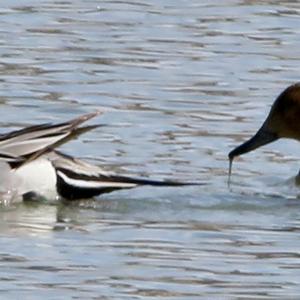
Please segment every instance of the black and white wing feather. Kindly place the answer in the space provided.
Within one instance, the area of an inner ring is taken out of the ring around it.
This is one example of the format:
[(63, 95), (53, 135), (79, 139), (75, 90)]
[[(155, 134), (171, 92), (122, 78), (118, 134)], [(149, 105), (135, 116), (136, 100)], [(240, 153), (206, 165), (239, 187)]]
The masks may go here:
[(118, 176), (113, 173), (104, 171), (98, 166), (93, 165), (78, 159), (68, 156), (57, 151), (53, 151), (51, 160), (57, 175), (57, 190), (60, 196), (66, 199), (74, 200), (88, 198), (102, 194), (111, 192), (115, 190), (132, 188), (141, 185), (164, 186), (172, 186), (199, 185), (199, 183), (187, 183), (171, 181), (160, 181), (138, 178), (132, 178), (124, 176)]

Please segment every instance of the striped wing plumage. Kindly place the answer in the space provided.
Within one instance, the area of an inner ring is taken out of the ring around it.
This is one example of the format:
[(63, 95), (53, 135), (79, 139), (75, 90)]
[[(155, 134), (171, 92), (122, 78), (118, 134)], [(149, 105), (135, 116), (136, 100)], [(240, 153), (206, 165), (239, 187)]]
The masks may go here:
[(116, 175), (110, 172), (105, 172), (102, 168), (87, 163), (81, 160), (67, 156), (57, 151), (56, 151), (51, 154), (54, 155), (52, 162), (56, 170), (57, 178), (57, 188), (59, 193), (63, 198), (72, 199), (72, 200), (77, 199), (88, 198), (105, 193), (111, 192), (115, 190), (132, 188), (141, 185), (164, 186), (174, 186), (193, 185), (196, 183), (187, 183), (168, 181), (159, 181), (146, 179), (134, 178)]
[(17, 163), (29, 161), (40, 156), (48, 151), (57, 147), (78, 135), (86, 131), (94, 128), (96, 126), (91, 126), (78, 128), (82, 123), (100, 114), (100, 112), (96, 112), (81, 116), (70, 121), (53, 125), (54, 124), (45, 124), (32, 126), (19, 130), (14, 131), (0, 136), (0, 160), (12, 163)]

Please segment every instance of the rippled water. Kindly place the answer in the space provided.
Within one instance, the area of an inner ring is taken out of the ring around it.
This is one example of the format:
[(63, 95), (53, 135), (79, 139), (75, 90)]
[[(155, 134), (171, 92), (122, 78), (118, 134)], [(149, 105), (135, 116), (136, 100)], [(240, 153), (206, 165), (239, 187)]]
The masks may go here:
[(257, 130), (278, 93), (288, 85), (299, 80), (299, 22), (300, 4), (296, 1), (164, 1), (150, 0), (130, 1), (15, 1), (0, 4), (0, 79), (1, 131), (46, 121), (60, 121), (100, 108), (106, 113), (95, 121), (106, 125), (65, 146), (64, 151), (93, 161), (124, 174), (148, 175), (152, 177), (206, 182), (206, 186), (181, 188), (140, 188), (114, 193), (86, 202), (67, 204), (18, 204), (0, 207), (0, 299), (131, 299), (298, 299), (300, 292), (300, 237), (299, 190), (292, 177), (298, 172), (299, 144), (289, 141), (281, 141), (238, 159), (234, 164), (231, 188), (227, 187), (228, 152)]

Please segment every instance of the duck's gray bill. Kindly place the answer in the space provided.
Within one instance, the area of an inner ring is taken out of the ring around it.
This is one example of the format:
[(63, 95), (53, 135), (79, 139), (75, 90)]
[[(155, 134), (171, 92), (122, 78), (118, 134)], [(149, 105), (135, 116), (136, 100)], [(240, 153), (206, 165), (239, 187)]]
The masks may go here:
[(277, 140), (279, 138), (277, 134), (267, 130), (262, 127), (253, 137), (230, 152), (228, 156), (229, 156), (230, 161), (231, 160), (235, 157), (249, 152), (258, 148), (262, 146), (270, 143)]

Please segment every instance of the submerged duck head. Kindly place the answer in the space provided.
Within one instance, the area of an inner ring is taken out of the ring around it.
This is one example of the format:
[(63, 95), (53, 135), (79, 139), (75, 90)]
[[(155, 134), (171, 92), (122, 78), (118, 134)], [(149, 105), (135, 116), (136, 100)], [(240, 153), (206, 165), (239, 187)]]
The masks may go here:
[(229, 158), (231, 162), (236, 157), (254, 150), (264, 145), (268, 144), (281, 138), (288, 138), (300, 140), (300, 120), (299, 122), (300, 114), (300, 83), (297, 83), (286, 88), (278, 97), (273, 104), (269, 114), (261, 127), (254, 136), (233, 150), (229, 154)]

